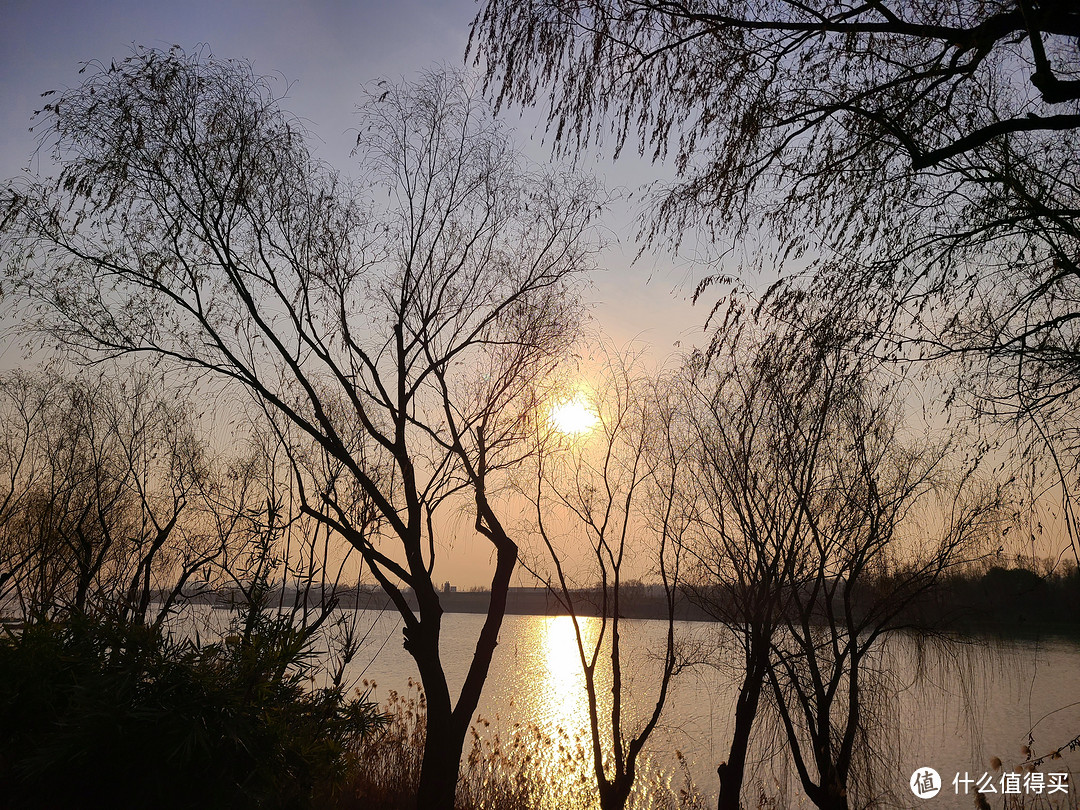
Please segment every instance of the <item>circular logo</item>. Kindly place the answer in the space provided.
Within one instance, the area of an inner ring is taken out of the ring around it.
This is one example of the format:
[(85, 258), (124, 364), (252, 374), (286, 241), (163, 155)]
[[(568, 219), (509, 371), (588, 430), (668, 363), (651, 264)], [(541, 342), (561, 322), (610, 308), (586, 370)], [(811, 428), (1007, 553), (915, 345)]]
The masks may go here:
[(914, 795), (922, 799), (928, 799), (937, 795), (941, 788), (941, 780), (937, 771), (932, 768), (926, 767), (920, 767), (913, 774), (909, 784)]

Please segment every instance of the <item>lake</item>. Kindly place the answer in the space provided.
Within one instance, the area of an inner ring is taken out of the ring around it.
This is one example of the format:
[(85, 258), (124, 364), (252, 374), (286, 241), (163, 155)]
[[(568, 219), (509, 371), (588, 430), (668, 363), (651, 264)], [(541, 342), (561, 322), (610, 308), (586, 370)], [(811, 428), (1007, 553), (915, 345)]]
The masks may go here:
[[(1047, 792), (1009, 797), (1002, 795), (1001, 771), (992, 770), (991, 759), (998, 756), (1007, 769), (1027, 759), (1021, 747), (1029, 744), (1038, 756), (1080, 735), (1080, 643), (1058, 638), (918, 645), (912, 636), (892, 639), (877, 662), (887, 674), (887, 686), (873, 704), (881, 719), (870, 742), (877, 765), (872, 789), (880, 793), (878, 807), (973, 807), (977, 781), (986, 774), (1000, 793), (988, 796), (993, 807), (1002, 807), (1006, 798), (1028, 800), (1024, 807), (1046, 806)], [(568, 748), (587, 739), (587, 709), (581, 668), (569, 617), (507, 616), (477, 716), (487, 721), (486, 734), (498, 733), (504, 740), (532, 726)], [(647, 747), (654, 765), (679, 781), (677, 752), (681, 753), (708, 806), (716, 806), (716, 765), (725, 758), (731, 732), (731, 714), (738, 683), (737, 665), (699, 666), (683, 672), (674, 685), (661, 724)], [(357, 620), (367, 631), (367, 642), (348, 674), (376, 682), (375, 698), (383, 701), (391, 688), (404, 693), (416, 667), (401, 645), (400, 619), (392, 612), (357, 611)], [(630, 678), (626, 693), (631, 709), (643, 714), (654, 699), (659, 663), (651, 652), (661, 648), (665, 624), (655, 620), (622, 620), (622, 640)], [(766, 728), (756, 738), (756, 771), (764, 797), (779, 799), (779, 807), (809, 807), (800, 790), (782, 740)], [(475, 614), (445, 614), (443, 624), (442, 658), (453, 689), (462, 682), (483, 617)], [(681, 638), (698, 648), (719, 651), (715, 658), (731, 660), (731, 640), (722, 627), (706, 622), (683, 622), (677, 627)], [(1078, 754), (1066, 754), (1063, 759), (1044, 764), (1043, 772), (1067, 772), (1068, 794), (1055, 794), (1054, 806), (1075, 807), (1078, 794), (1071, 771), (1080, 761)], [(921, 800), (907, 787), (916, 769), (934, 768), (940, 776), (941, 791), (934, 799)], [(571, 756), (552, 785), (551, 806), (560, 807), (560, 778), (568, 785), (580, 778), (581, 758)], [(584, 619), (587, 634), (596, 632), (598, 619)], [(555, 751), (536, 751), (538, 759), (555, 757)]]

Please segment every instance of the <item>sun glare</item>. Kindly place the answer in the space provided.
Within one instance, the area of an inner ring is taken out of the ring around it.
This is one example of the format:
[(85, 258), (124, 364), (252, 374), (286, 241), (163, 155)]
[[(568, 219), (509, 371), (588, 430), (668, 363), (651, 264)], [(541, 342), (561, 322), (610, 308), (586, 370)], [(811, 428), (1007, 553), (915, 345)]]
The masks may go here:
[(550, 417), (553, 424), (557, 429), (566, 434), (573, 435), (589, 432), (599, 421), (598, 415), (584, 397), (579, 395), (578, 397), (560, 402), (552, 408)]

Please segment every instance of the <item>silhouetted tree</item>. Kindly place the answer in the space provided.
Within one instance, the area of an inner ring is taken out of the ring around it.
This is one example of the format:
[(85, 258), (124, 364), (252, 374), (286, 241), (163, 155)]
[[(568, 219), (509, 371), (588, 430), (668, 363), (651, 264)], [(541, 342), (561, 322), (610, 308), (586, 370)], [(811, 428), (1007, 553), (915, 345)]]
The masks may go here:
[(64, 611), (105, 613), (124, 622), (162, 624), (193, 573), (220, 560), (228, 543), (229, 529), (207, 525), (206, 514), (227, 473), (196, 436), (194, 411), (187, 399), (164, 385), (160, 377), (130, 369), (93, 375), (65, 376), (55, 372), (11, 372), (0, 379), (0, 422), (4, 486), (0, 511), (0, 563), (6, 576), (0, 586), (0, 598), (16, 601), (23, 616), (41, 620)]
[(707, 369), (699, 356), (690, 363), (686, 408), (692, 426), (693, 448), (687, 459), (696, 502), (694, 526), (686, 539), (690, 552), (686, 590), (692, 601), (733, 632), (742, 655), (733, 670), (740, 686), (733, 710), (733, 730), (727, 758), (719, 767), (719, 810), (738, 810), (760, 704), (767, 686), (772, 646), (786, 614), (786, 584), (804, 553), (805, 516), (790, 482), (812, 477), (816, 456), (813, 437), (801, 433), (785, 413), (785, 402), (799, 403), (806, 395), (807, 380), (800, 371), (784, 369), (783, 360), (736, 345), (717, 356), (715, 368)]
[[(676, 399), (662, 381), (648, 378), (635, 358), (623, 356), (604, 345), (598, 352), (598, 366), (581, 371), (587, 381), (570, 386), (571, 393), (556, 391), (538, 416), (534, 470), (521, 488), (531, 501), (542, 550), (523, 564), (545, 583), (572, 622), (583, 672), (588, 709), (592, 762), (602, 810), (622, 810), (631, 794), (644, 747), (660, 720), (672, 679), (679, 668), (675, 634), (675, 600), (680, 584), (681, 540), (689, 519), (682, 493), (682, 458), (687, 451)], [(666, 632), (662, 650), (652, 651), (659, 661), (657, 685), (651, 708), (636, 725), (624, 703), (630, 694), (624, 669), (628, 663), (622, 644), (622, 600), (629, 586), (642, 590), (640, 581), (628, 582), (629, 573), (641, 574), (644, 560), (659, 577), (664, 595)], [(560, 421), (560, 408), (568, 408), (577, 415), (568, 425)], [(587, 619), (596, 610), (599, 629), (590, 634)], [(609, 707), (604, 682), (605, 664), (611, 678)]]
[[(253, 394), (286, 436), (303, 510), (356, 548), (403, 618), (405, 646), (417, 663), (427, 700), (427, 742), (417, 800), (422, 808), (452, 808), (461, 748), (496, 646), (518, 547), (500, 518), (498, 478), (504, 466), (518, 459), (532, 382), (546, 373), (573, 333), (581, 306), (570, 293), (590, 254), (590, 222), (598, 208), (593, 184), (555, 172), (531, 174), (522, 168), (502, 129), (457, 76), (433, 73), (417, 84), (372, 86), (360, 110), (357, 146), (361, 183), (348, 183), (309, 153), (300, 123), (282, 111), (268, 82), (244, 64), (182, 53), (139, 49), (117, 65), (89, 64), (90, 77), (43, 108), (40, 132), (60, 172), (54, 180), (32, 180), (8, 193), (4, 213), (5, 267), (37, 310), (37, 325), (67, 348), (96, 355), (143, 354), (234, 383)], [(452, 700), (439, 651), (442, 611), (434, 573), (440, 547), (438, 511), (449, 502), (464, 503), (495, 554), (488, 609), (460, 694)], [(365, 498), (376, 512), (378, 531), (353, 508)], [(418, 609), (408, 607), (406, 588), (415, 594)]]
[(736, 633), (746, 665), (735, 709), (734, 734), (728, 761), (721, 767), (720, 808), (738, 808), (752, 728), (764, 696), (779, 715), (804, 791), (819, 808), (847, 808), (861, 756), (864, 769), (875, 751), (871, 736), (881, 721), (870, 711), (878, 670), (874, 655), (891, 633), (909, 624), (904, 609), (934, 585), (950, 567), (968, 561), (1001, 522), (1002, 491), (978, 483), (970, 472), (949, 470), (950, 447), (927, 436), (907, 439), (901, 420), (901, 378), (884, 376), (846, 343), (844, 330), (829, 319), (801, 330), (781, 329), (755, 338), (733, 329), (710, 365), (696, 368), (693, 410), (698, 446), (691, 459), (701, 502), (697, 531), (688, 535), (697, 564), (693, 598)]
[[(807, 287), (830, 301), (837, 319), (862, 318), (866, 333), (884, 341), (879, 350), (900, 356), (956, 360), (963, 375), (954, 385), (983, 414), (1020, 425), (1021, 450), (1062, 483), (1070, 529), (1075, 521), (1069, 496), (1076, 491), (1077, 382), (1080, 375), (1078, 256), (1080, 252), (1080, 13), (1066, 0), (966, 0), (950, 3), (707, 0), (696, 3), (637, 0), (545, 0), (527, 3), (487, 0), (474, 22), (471, 44), (499, 103), (545, 103), (557, 147), (571, 153), (583, 144), (608, 140), (617, 152), (634, 145), (654, 159), (671, 159), (678, 178), (655, 194), (656, 207), (643, 214), (647, 233), (676, 239), (698, 225), (710, 232), (724, 265), (696, 290), (737, 285), (739, 270), (763, 269), (769, 279), (788, 262), (808, 272), (786, 274), (763, 298), (782, 320), (794, 320)], [(716, 304), (717, 326), (742, 313), (742, 294), (733, 286)], [(765, 249), (726, 251), (731, 240), (753, 239)]]

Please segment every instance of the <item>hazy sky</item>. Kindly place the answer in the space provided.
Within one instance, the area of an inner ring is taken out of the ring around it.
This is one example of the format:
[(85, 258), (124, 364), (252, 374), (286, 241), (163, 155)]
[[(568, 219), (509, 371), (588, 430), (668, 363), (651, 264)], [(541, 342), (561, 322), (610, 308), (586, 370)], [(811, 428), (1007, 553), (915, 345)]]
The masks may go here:
[[(135, 44), (166, 49), (174, 43), (189, 51), (207, 47), (216, 57), (248, 59), (258, 73), (280, 77), (281, 89), (288, 88), (285, 108), (306, 120), (321, 157), (349, 174), (355, 110), (362, 84), (384, 77), (396, 79), (434, 65), (462, 66), (469, 25), (477, 8), (472, 0), (401, 0), (393, 3), (316, 1), (310, 2), (199, 0), (184, 3), (131, 0), (96, 1), (4, 0), (0, 41), (0, 179), (8, 179), (27, 169), (49, 171), (31, 159), (37, 140), (28, 130), (33, 111), (42, 107), (41, 92), (77, 85), (81, 63), (95, 59), (105, 64), (126, 57)], [(689, 305), (694, 278), (704, 274), (691, 263), (660, 254), (631, 262), (638, 250), (631, 208), (625, 204), (605, 223), (612, 245), (599, 260), (604, 269), (596, 274), (591, 295), (596, 323), (619, 345), (635, 339), (649, 346), (657, 362), (702, 340), (705, 309)], [(630, 157), (613, 165), (609, 152), (581, 158), (582, 168), (596, 174), (610, 186), (634, 189), (663, 171)], [(481, 542), (462, 538), (444, 575), (463, 587), (488, 581), (487, 565), (469, 558), (488, 549)], [(504, 115), (523, 151), (536, 162), (549, 160), (537, 111), (512, 110)], [(0, 338), (0, 367), (25, 364), (18, 343)]]
[[(29, 167), (36, 140), (28, 130), (32, 113), (43, 105), (40, 92), (78, 84), (78, 67), (87, 60), (123, 59), (135, 44), (164, 48), (177, 44), (188, 50), (206, 46), (218, 57), (249, 59), (259, 73), (279, 76), (282, 88), (289, 87), (285, 107), (307, 121), (321, 156), (348, 174), (355, 108), (361, 84), (385, 77), (395, 79), (436, 64), (462, 66), (470, 22), (477, 9), (473, 0), (401, 0), (392, 3), (264, 0), (170, 3), (127, 0), (88, 2), (40, 0), (4, 0), (3, 24), (0, 28), (0, 178), (9, 178)], [(650, 344), (658, 357), (668, 356), (677, 340), (683, 349), (701, 340), (705, 310), (688, 303), (693, 281), (704, 271), (665, 255), (644, 257), (630, 266), (637, 249), (634, 224), (626, 209), (609, 219), (609, 237), (616, 243), (600, 260), (606, 272), (597, 274), (592, 294), (597, 322), (619, 343), (637, 338)], [(663, 171), (630, 158), (613, 165), (608, 153), (590, 156), (581, 163), (611, 186), (637, 187)], [(515, 128), (515, 140), (534, 161), (549, 159), (536, 111), (513, 110), (503, 117)], [(10, 346), (4, 360), (13, 363)]]

